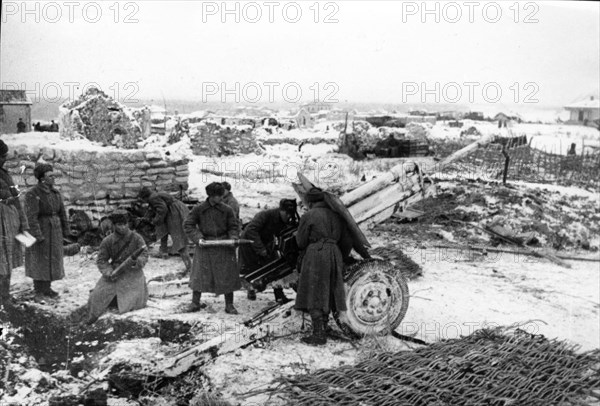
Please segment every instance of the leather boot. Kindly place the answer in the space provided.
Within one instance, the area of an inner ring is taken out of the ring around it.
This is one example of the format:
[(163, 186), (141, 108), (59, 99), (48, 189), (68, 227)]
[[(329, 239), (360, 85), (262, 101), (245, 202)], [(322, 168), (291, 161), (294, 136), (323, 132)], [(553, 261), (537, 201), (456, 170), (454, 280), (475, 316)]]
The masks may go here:
[(207, 307), (208, 306), (204, 303), (200, 303), (201, 297), (201, 292), (199, 291), (193, 291), (192, 300), (192, 302), (186, 307), (184, 311), (187, 312), (194, 312), (198, 311)]
[(48, 297), (51, 298), (55, 298), (59, 296), (59, 293), (51, 289), (51, 283), (50, 281), (46, 281), (44, 290), (43, 294)]
[(10, 291), (10, 275), (0, 275), (0, 310), (4, 307), (9, 307), (13, 304), (11, 302)]
[(192, 267), (192, 260), (189, 254), (184, 252), (185, 253), (181, 253), (181, 257), (184, 263), (186, 269), (185, 271), (188, 275), (191, 271)]
[(254, 289), (249, 289), (247, 292), (247, 299), (251, 301), (255, 301), (257, 299), (256, 292)]
[(224, 295), (225, 297), (225, 304), (226, 302), (225, 312), (229, 314), (238, 314), (238, 310), (234, 307), (233, 302), (233, 292)]
[(38, 280), (33, 280), (34, 290), (35, 294), (42, 295), (44, 294), (45, 286), (44, 281)]
[(282, 304), (288, 303), (291, 299), (287, 298), (284, 292), (283, 288), (279, 287), (273, 289), (276, 302)]
[(325, 332), (325, 328), (323, 316), (322, 312), (318, 311), (311, 311), (312, 326), (313, 330), (311, 336), (306, 336), (300, 339), (306, 344), (315, 346), (320, 345), (325, 345), (327, 342), (327, 337)]

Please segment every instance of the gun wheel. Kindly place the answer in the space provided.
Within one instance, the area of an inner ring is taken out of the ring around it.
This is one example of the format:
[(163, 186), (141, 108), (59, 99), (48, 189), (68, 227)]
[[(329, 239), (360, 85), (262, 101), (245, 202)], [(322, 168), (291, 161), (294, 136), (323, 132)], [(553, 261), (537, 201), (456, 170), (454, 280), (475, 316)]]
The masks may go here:
[(404, 317), (408, 308), (409, 294), (407, 283), (399, 267), (394, 266), (388, 262), (380, 260), (366, 260), (353, 265), (347, 269), (345, 277), (347, 316), (345, 323), (339, 320), (338, 314), (334, 314), (337, 323), (347, 335), (357, 338), (367, 335), (383, 335), (388, 334), (398, 326)]

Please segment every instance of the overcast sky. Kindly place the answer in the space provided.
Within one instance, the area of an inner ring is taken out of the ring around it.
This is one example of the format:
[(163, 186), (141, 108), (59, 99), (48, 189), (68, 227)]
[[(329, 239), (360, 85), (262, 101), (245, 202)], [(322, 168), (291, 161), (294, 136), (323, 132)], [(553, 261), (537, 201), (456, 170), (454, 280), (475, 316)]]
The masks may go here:
[(577, 4), (562, 2), (479, 2), (427, 2), (428, 15), (421, 2), (340, 1), (336, 2), (227, 2), (229, 14), (223, 14), (225, 3), (184, 1), (88, 2), (28, 2), (26, 11), (22, 2), (2, 1), (1, 78), (3, 88), (12, 88), (16, 83), (43, 97), (66, 96), (76, 84), (97, 83), (108, 93), (123, 98), (155, 98), (235, 101), (236, 96), (242, 103), (256, 100), (260, 91), (263, 103), (272, 95), (275, 100), (294, 101), (300, 91), (302, 101), (326, 98), (333, 101), (388, 103), (454, 102), (495, 103), (501, 91), (500, 102), (521, 105), (531, 102), (540, 106), (566, 104), (591, 93), (598, 93), (600, 65), (600, 4), (596, 2)]

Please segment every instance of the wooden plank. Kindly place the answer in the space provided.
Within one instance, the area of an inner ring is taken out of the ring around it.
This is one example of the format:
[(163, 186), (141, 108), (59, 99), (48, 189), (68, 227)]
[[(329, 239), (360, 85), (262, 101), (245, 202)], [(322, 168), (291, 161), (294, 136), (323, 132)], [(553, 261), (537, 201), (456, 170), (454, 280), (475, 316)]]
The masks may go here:
[(268, 317), (264, 322), (273, 322), (270, 324), (261, 324), (251, 329), (221, 334), (201, 344), (194, 346), (179, 353), (157, 364), (155, 373), (157, 376), (176, 377), (196, 366), (201, 366), (221, 355), (232, 352), (241, 347), (268, 336), (273, 332), (274, 328), (281, 329), (285, 324), (284, 320), (288, 317), (287, 315), (296, 303), (292, 301), (280, 307)]

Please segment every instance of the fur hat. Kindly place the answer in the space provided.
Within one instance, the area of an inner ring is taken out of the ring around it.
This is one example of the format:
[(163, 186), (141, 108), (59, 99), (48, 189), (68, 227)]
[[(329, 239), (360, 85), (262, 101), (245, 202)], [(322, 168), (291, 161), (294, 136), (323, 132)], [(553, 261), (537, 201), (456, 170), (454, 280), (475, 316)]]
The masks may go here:
[(223, 196), (225, 192), (225, 189), (222, 183), (217, 182), (213, 182), (206, 186), (205, 190), (208, 197), (217, 196)]
[(127, 224), (129, 219), (129, 214), (126, 210), (118, 209), (114, 211), (108, 216), (112, 223), (115, 224)]
[(45, 175), (45, 173), (53, 171), (53, 166), (49, 164), (45, 163), (41, 163), (36, 165), (33, 172), (35, 177), (38, 181)]
[(279, 209), (291, 214), (295, 214), (297, 209), (297, 204), (295, 199), (281, 199), (279, 205)]
[(306, 194), (306, 201), (310, 203), (318, 202), (324, 200), (324, 193), (321, 188), (313, 187)]
[(3, 142), (5, 141), (0, 140), (0, 156), (3, 155), (7, 154), (9, 149), (8, 150), (8, 146)]
[(149, 187), (141, 187), (143, 188), (139, 191), (138, 196), (141, 199), (145, 199), (151, 196), (152, 192)]

